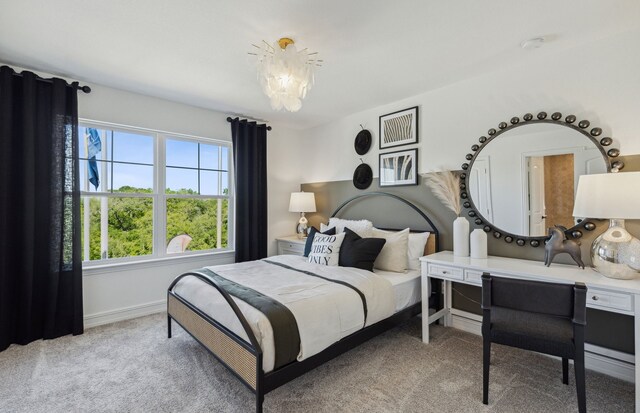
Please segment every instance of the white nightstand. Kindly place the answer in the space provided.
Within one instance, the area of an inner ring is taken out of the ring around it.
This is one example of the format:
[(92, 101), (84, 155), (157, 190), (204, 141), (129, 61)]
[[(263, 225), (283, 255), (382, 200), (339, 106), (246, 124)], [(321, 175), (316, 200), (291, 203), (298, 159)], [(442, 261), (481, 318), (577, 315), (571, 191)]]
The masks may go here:
[(307, 238), (299, 239), (296, 235), (278, 238), (277, 239), (278, 255), (298, 255), (302, 256), (304, 253), (304, 249), (306, 242)]

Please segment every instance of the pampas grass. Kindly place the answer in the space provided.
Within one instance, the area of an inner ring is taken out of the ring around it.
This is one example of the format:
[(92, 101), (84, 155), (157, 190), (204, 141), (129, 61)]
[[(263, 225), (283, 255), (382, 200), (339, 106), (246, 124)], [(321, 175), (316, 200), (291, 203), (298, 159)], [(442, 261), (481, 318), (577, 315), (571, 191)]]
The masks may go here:
[(426, 178), (426, 183), (433, 193), (445, 206), (456, 214), (456, 216), (460, 216), (461, 209), (460, 196), (460, 177), (451, 171), (443, 171), (441, 172), (434, 172), (422, 175)]

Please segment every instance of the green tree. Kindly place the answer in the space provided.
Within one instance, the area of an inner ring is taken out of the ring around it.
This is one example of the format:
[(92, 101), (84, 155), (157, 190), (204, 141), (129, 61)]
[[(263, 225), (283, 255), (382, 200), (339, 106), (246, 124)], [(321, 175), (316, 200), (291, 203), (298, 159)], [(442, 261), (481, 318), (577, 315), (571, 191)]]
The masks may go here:
[[(125, 197), (110, 197), (108, 201), (108, 258), (114, 258), (147, 255), (153, 252), (153, 198)], [(168, 198), (166, 203), (167, 221), (166, 243), (176, 236), (186, 234), (193, 238), (187, 250), (203, 250), (217, 248), (217, 227), (218, 203), (220, 203), (222, 228), (221, 229), (221, 247), (228, 246), (228, 199)], [(90, 260), (97, 260), (104, 257), (100, 257), (100, 234), (101, 200), (97, 197), (89, 197), (89, 234)], [(121, 193), (152, 193), (152, 189), (144, 189), (125, 186), (117, 190)], [(194, 190), (182, 189), (173, 191), (168, 189), (167, 194), (195, 195)], [(81, 202), (81, 215), (84, 216), (84, 202)], [(81, 218), (83, 225), (85, 218)]]

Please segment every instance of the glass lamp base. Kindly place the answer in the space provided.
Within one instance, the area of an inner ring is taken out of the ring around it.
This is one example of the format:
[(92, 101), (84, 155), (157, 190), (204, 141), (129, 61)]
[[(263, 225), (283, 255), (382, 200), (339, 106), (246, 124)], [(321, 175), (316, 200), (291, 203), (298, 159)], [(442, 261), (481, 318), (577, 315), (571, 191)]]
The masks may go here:
[(628, 232), (624, 226), (624, 220), (613, 220), (612, 218), (608, 230), (595, 239), (591, 248), (591, 257), (593, 266), (598, 272), (607, 277), (617, 279), (632, 279), (640, 275), (640, 241)]
[(301, 239), (307, 237), (308, 224), (308, 220), (306, 219), (305, 214), (306, 213), (302, 212), (301, 217), (296, 227), (296, 232), (299, 239)]

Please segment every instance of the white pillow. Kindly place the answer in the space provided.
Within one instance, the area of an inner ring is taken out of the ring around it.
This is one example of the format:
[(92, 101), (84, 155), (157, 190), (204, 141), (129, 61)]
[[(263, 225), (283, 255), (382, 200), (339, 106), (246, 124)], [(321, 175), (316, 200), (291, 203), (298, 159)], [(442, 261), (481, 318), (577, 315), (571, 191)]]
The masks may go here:
[(332, 227), (336, 227), (336, 233), (343, 233), (345, 227), (350, 229), (363, 238), (372, 237), (372, 233), (373, 225), (371, 221), (365, 220), (349, 220), (331, 217), (329, 221), (328, 225), (321, 224), (320, 232), (324, 232)]
[(410, 233), (408, 237), (408, 246), (407, 263), (407, 267), (412, 270), (420, 269), (420, 263), (419, 258), (423, 256), (426, 244), (430, 235), (430, 232), (423, 232), (419, 233)]
[(376, 228), (372, 228), (372, 236), (376, 238), (385, 238), (386, 242), (374, 263), (374, 268), (382, 270), (397, 272), (404, 272), (407, 267), (409, 228), (397, 232), (385, 231)]
[(329, 266), (338, 266), (339, 262), (339, 256), (341, 245), (346, 234), (344, 233), (333, 235), (327, 235), (319, 233), (316, 233), (314, 237), (310, 252), (308, 258), (308, 262), (318, 264)]

